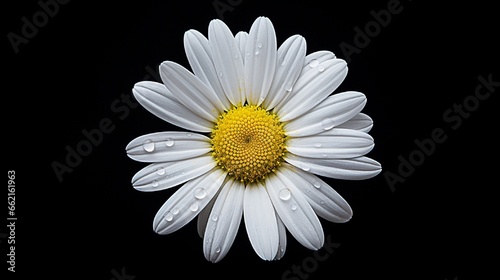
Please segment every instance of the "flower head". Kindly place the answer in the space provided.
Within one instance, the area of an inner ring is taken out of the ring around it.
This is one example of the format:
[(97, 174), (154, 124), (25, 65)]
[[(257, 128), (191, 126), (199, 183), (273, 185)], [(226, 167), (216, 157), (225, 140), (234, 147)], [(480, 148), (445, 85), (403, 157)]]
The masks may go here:
[(366, 102), (365, 94), (351, 91), (331, 95), (347, 75), (347, 63), (328, 51), (319, 51), (306, 55), (306, 41), (301, 35), (290, 36), (278, 49), (274, 28), (267, 17), (258, 17), (248, 32), (238, 32), (235, 37), (221, 20), (210, 21), (208, 38), (194, 30), (186, 31), (184, 38), (185, 50), (193, 73), (174, 62), (166, 61), (161, 64), (160, 72), (163, 83), (145, 81), (137, 83), (133, 89), (134, 96), (147, 110), (164, 120), (187, 130), (186, 132), (173, 131), (148, 134), (132, 140), (126, 148), (128, 156), (137, 161), (152, 163), (136, 173), (132, 180), (133, 186), (140, 191), (157, 191), (183, 184), (163, 205), (154, 218), (153, 229), (160, 234), (171, 234), (198, 216), (198, 232), (202, 238), (205, 257), (212, 262), (219, 261), (228, 253), (243, 218), (251, 245), (260, 258), (267, 260), (280, 259), (286, 250), (286, 229), (305, 247), (316, 250), (323, 246), (324, 236), (319, 216), (328, 221), (343, 223), (351, 219), (352, 211), (347, 202), (317, 175), (331, 178), (353, 180), (369, 179), (382, 171), (379, 163), (365, 156), (374, 146), (373, 139), (368, 133), (373, 123), (369, 117), (361, 112)]

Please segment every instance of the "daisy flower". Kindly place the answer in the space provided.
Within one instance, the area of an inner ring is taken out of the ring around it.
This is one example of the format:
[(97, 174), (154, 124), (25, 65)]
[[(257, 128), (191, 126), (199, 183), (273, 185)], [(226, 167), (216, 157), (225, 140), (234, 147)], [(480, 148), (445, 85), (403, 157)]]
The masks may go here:
[(339, 223), (349, 221), (353, 213), (347, 202), (332, 188), (318, 176), (349, 180), (369, 179), (380, 173), (381, 165), (376, 161), (364, 156), (374, 148), (374, 140), (368, 133), (372, 126), (372, 119), (361, 111), (366, 103), (366, 96), (354, 90), (330, 95), (341, 83), (347, 75), (347, 63), (328, 51), (319, 51), (306, 55), (306, 40), (300, 35), (291, 36), (278, 47), (274, 27), (267, 17), (258, 17), (252, 25), (249, 32), (239, 32), (235, 36), (221, 20), (211, 20), (208, 30), (208, 39), (196, 30), (186, 31), (184, 38), (185, 50), (192, 72), (172, 61), (165, 61), (159, 67), (162, 83), (143, 81), (134, 85), (133, 94), (141, 105), (156, 116), (187, 131), (172, 131), (147, 134), (132, 140), (126, 148), (128, 156), (137, 161), (151, 163), (136, 174), (131, 181), (135, 189), (146, 192), (163, 190), (183, 184), (161, 207), (154, 218), (153, 230), (159, 234), (169, 234), (179, 229), (197, 217), (198, 232), (203, 239), (203, 252), (208, 261), (218, 262), (227, 254), (234, 240), (242, 220), (252, 246), (259, 257), (265, 260), (279, 259), (285, 254), (287, 230), (301, 245), (316, 251), (324, 244), (324, 233), (318, 216), (328, 221)]

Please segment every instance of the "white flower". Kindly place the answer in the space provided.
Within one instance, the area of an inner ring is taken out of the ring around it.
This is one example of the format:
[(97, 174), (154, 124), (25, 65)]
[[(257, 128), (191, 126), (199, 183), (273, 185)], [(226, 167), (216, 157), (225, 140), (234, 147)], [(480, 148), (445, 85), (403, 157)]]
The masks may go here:
[(154, 218), (153, 229), (160, 234), (168, 234), (180, 229), (198, 215), (198, 231), (203, 240), (204, 255), (209, 261), (218, 262), (227, 254), (236, 236), (242, 217), (251, 243), (258, 256), (265, 260), (281, 259), (286, 249), (286, 229), (305, 247), (316, 251), (324, 245), (324, 235), (318, 215), (328, 221), (341, 223), (349, 220), (353, 214), (350, 206), (340, 195), (316, 175), (337, 179), (358, 180), (370, 178), (381, 172), (379, 163), (365, 156), (374, 146), (373, 139), (368, 133), (372, 126), (371, 118), (360, 112), (366, 103), (366, 96), (359, 92), (351, 91), (330, 95), (347, 76), (347, 63), (328, 51), (317, 51), (306, 56), (306, 41), (301, 35), (290, 36), (278, 49), (274, 28), (267, 17), (258, 17), (248, 32), (239, 32), (235, 37), (221, 20), (210, 21), (207, 40), (199, 31), (190, 30), (185, 33), (184, 40), (186, 54), (194, 74), (177, 63), (166, 61), (161, 64), (160, 71), (163, 84), (146, 81), (137, 83), (133, 89), (134, 97), (149, 111), (163, 120), (188, 130), (153, 133), (136, 138), (126, 148), (128, 156), (137, 161), (152, 163), (137, 173), (132, 180), (133, 186), (139, 191), (157, 191), (185, 184), (165, 202)]

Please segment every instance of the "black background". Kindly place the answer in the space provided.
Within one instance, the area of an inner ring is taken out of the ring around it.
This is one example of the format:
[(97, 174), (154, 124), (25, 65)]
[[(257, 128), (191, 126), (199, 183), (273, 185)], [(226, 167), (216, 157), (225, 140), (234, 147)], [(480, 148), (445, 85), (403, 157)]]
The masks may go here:
[[(373, 33), (373, 37), (355, 53), (349, 55), (342, 51), (341, 44), (356, 47), (355, 26), (363, 30), (374, 19), (371, 11), (385, 10), (391, 1), (218, 1), (235, 5), (231, 9), (217, 13), (212, 1), (112, 1), (105, 2), (73, 0), (59, 8), (16, 53), (7, 35), (11, 32), (22, 36), (23, 16), (30, 20), (41, 8), (36, 0), (3, 4), (3, 106), (4, 110), (3, 151), (4, 171), (16, 170), (16, 273), (7, 272), (7, 239), (1, 235), (1, 269), (9, 277), (26, 275), (56, 279), (168, 279), (185, 277), (281, 279), (289, 269), (286, 279), (483, 279), (489, 274), (498, 275), (495, 229), (498, 219), (498, 203), (495, 195), (498, 147), (496, 111), (500, 87), (487, 98), (474, 104), (474, 95), (479, 76), (500, 82), (497, 14), (493, 4), (467, 3), (440, 4), (415, 0), (400, 0), (400, 13), (392, 15), (389, 23)], [(233, 32), (248, 30), (256, 17), (263, 15), (272, 19), (280, 45), (290, 35), (301, 34), (306, 38), (308, 51), (329, 50), (349, 61), (349, 74), (337, 91), (356, 90), (366, 94), (368, 101), (364, 111), (374, 119), (373, 135), (377, 147), (368, 155), (382, 163), (383, 171), (378, 177), (364, 181), (327, 180), (350, 204), (354, 211), (353, 219), (345, 224), (322, 223), (327, 240), (340, 245), (323, 261), (314, 260), (314, 253), (304, 248), (289, 235), (287, 251), (282, 261), (263, 262), (253, 251), (242, 223), (236, 240), (228, 254), (220, 263), (213, 264), (205, 260), (194, 221), (171, 235), (161, 236), (154, 233), (150, 225), (157, 210), (176, 188), (155, 193), (143, 193), (133, 189), (129, 180), (145, 164), (132, 161), (125, 155), (125, 147), (134, 137), (157, 131), (178, 130), (150, 114), (132, 100), (131, 107), (122, 99), (128, 97), (135, 82), (156, 79), (157, 66), (166, 59), (188, 66), (183, 47), (183, 32), (194, 28), (207, 35), (208, 21), (221, 16)], [(420, 162), (403, 182), (396, 182), (391, 188), (384, 175), (397, 173), (401, 160), (418, 150), (415, 141), (430, 138), (434, 129), (443, 129), (447, 139)], [(73, 148), (86, 139), (82, 131), (98, 130), (101, 120), (108, 120), (112, 128), (70, 172), (63, 174), (60, 183), (52, 167), (53, 162), (66, 163), (67, 147)], [(442, 115), (465, 100), (476, 106), (460, 122), (448, 120)], [(2, 197), (7, 209), (7, 192), (4, 188)], [(293, 266), (299, 267), (304, 274), (294, 274)], [(3, 225), (0, 233), (9, 232)]]

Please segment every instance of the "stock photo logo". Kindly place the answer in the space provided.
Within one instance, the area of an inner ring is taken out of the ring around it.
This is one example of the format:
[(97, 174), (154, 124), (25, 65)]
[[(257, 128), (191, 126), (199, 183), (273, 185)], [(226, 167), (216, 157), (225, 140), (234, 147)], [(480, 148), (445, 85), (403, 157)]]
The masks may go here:
[(299, 35), (291, 36), (278, 47), (274, 26), (268, 17), (258, 17), (247, 32), (242, 31), (234, 35), (226, 24), (219, 19), (211, 20), (208, 29), (208, 38), (196, 30), (188, 30), (184, 36), (185, 51), (193, 73), (175, 62), (165, 61), (159, 67), (162, 83), (142, 81), (135, 84), (132, 91), (139, 104), (157, 117), (186, 130), (151, 133), (134, 139), (126, 146), (126, 153), (131, 159), (149, 164), (133, 176), (132, 183), (135, 189), (146, 192), (159, 191), (182, 185), (161, 207), (154, 218), (153, 231), (163, 235), (177, 231), (196, 217), (198, 232), (203, 241), (203, 251), (207, 261), (218, 262), (227, 255), (243, 218), (249, 241), (257, 255), (264, 260), (279, 260), (285, 254), (287, 230), (300, 244), (311, 250), (318, 250), (324, 246), (325, 238), (319, 217), (331, 222), (344, 223), (352, 218), (352, 210), (348, 203), (319, 176), (344, 180), (362, 180), (371, 178), (381, 173), (381, 164), (366, 156), (374, 147), (374, 140), (368, 133), (373, 125), (372, 119), (362, 111), (367, 101), (363, 92), (349, 91), (332, 94), (347, 76), (347, 63), (329, 51), (317, 51), (306, 55), (306, 39)]

